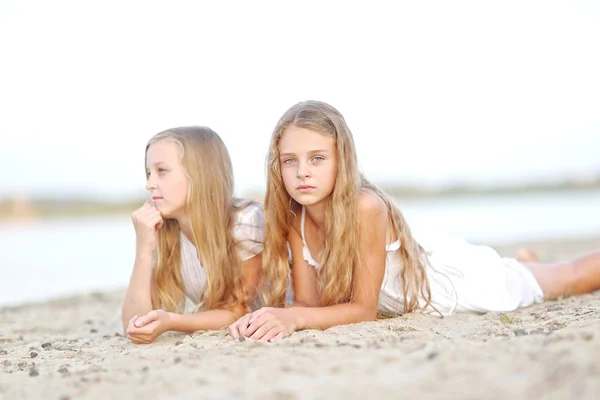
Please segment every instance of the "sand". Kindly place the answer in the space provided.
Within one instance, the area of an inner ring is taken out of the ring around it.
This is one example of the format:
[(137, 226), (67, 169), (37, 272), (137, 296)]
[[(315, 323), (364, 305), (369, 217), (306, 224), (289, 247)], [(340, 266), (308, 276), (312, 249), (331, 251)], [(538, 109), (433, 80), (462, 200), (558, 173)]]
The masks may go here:
[[(145, 399), (230, 398), (291, 399), (310, 398), (321, 399), (420, 398), (443, 399), (568, 399), (600, 399), (600, 291), (587, 295), (550, 301), (510, 313), (458, 314), (443, 319), (417, 314), (332, 328), (324, 331), (309, 330), (295, 333), (289, 338), (273, 344), (249, 341), (239, 342), (228, 337), (225, 330), (187, 334), (168, 333), (150, 345), (133, 345), (120, 335), (119, 307), (125, 290), (89, 294), (41, 303), (0, 309), (0, 399), (22, 399), (141, 398)], [(546, 261), (565, 258), (600, 247), (600, 237), (563, 241), (530, 243)], [(514, 253), (515, 246), (496, 247), (504, 256)]]

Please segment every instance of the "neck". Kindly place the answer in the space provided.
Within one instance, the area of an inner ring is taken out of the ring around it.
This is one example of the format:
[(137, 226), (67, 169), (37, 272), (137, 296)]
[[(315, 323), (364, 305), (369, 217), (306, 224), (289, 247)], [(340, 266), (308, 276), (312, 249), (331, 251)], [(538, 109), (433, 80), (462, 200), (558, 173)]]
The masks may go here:
[(179, 225), (181, 231), (187, 238), (191, 243), (195, 243), (192, 229), (190, 219), (186, 216), (182, 216), (178, 218), (176, 218), (176, 219)]
[(322, 231), (324, 230), (325, 218), (326, 201), (322, 201), (311, 206), (305, 206), (306, 212), (309, 216), (318, 229)]

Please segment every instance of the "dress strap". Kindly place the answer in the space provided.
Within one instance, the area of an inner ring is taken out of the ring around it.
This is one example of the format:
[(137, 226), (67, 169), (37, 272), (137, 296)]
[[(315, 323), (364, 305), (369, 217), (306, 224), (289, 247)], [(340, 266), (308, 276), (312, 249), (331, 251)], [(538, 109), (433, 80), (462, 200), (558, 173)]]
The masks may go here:
[(305, 208), (306, 207), (302, 206), (301, 223), (301, 234), (304, 247), (308, 247), (307, 246), (305, 238), (305, 232), (304, 228), (305, 222)]

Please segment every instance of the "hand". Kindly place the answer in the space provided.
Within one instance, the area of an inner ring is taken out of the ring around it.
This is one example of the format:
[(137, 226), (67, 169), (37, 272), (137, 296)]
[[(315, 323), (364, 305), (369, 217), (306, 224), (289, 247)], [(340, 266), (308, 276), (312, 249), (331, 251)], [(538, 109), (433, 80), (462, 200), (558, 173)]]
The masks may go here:
[(126, 333), (129, 340), (136, 344), (148, 344), (154, 341), (159, 336), (166, 331), (171, 329), (170, 326), (171, 318), (169, 313), (163, 310), (153, 310), (146, 315), (141, 317), (135, 316), (129, 320)]
[(152, 253), (156, 250), (156, 232), (162, 227), (164, 222), (160, 213), (149, 201), (146, 201), (143, 206), (132, 213), (132, 219), (136, 234), (137, 250)]
[(293, 309), (284, 309), (278, 308), (264, 307), (239, 319), (229, 327), (229, 332), (233, 338), (238, 338), (242, 336), (249, 339), (273, 342), (291, 335), (296, 329), (296, 323)]
[(229, 334), (235, 339), (240, 339), (240, 341), (243, 341), (245, 337), (243, 335), (249, 325), (249, 321), (252, 316), (252, 313), (248, 313), (240, 318), (228, 327)]

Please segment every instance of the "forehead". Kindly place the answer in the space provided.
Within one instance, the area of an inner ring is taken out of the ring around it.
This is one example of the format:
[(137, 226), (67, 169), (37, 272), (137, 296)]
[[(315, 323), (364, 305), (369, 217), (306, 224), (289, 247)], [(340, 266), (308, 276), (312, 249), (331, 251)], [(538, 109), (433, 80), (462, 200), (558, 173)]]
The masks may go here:
[(180, 152), (179, 145), (175, 142), (166, 138), (157, 141), (151, 144), (148, 149), (146, 156), (146, 160), (148, 165), (154, 164), (159, 162), (170, 163), (178, 162), (180, 157)]
[(280, 153), (299, 153), (308, 152), (319, 149), (330, 150), (334, 149), (335, 145), (333, 137), (309, 129), (293, 126), (289, 126), (283, 133), (279, 141), (278, 146)]

